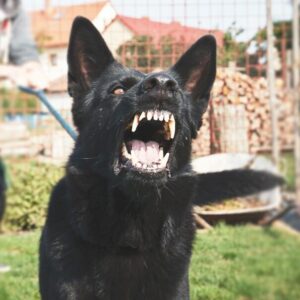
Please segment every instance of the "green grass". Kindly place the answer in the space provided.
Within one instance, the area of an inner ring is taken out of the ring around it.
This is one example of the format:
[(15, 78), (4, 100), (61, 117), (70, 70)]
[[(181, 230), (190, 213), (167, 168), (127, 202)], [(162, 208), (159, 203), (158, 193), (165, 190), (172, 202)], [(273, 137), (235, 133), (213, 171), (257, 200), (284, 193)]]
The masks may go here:
[(295, 161), (294, 154), (290, 152), (286, 152), (288, 153), (282, 153), (281, 158), (280, 166), (280, 170), (284, 177), (286, 181), (286, 188), (289, 190), (294, 190), (295, 188)]
[(32, 232), (16, 235), (4, 235), (0, 236), (0, 264), (6, 264), (11, 266), (11, 271), (7, 273), (0, 273), (0, 300), (35, 300), (39, 299), (37, 273), (37, 267), (38, 255), (37, 251), (39, 235), (39, 232)]
[(252, 299), (259, 300), (300, 300), (300, 237), (291, 236), (278, 230), (257, 228), (249, 226), (241, 227), (234, 227), (220, 226), (215, 230), (206, 235), (199, 235), (195, 243), (190, 276), (192, 299), (196, 300), (223, 300), (230, 299), (248, 300)]
[[(219, 226), (215, 230), (205, 234), (198, 234), (195, 242), (190, 272), (191, 294), (191, 300), (261, 300), (300, 300), (300, 238), (274, 229), (266, 230), (250, 226), (240, 227)], [(19, 235), (10, 235), (0, 236), (0, 263), (5, 263), (11, 265), (13, 271), (0, 275), (0, 300), (39, 300), (37, 277), (37, 246), (40, 232), (36, 232)]]
[[(280, 155), (280, 164), (279, 168), (281, 173), (285, 180), (285, 189), (289, 191), (294, 191), (295, 189), (295, 160), (294, 153), (290, 151), (286, 152), (282, 152)], [(272, 160), (272, 158), (271, 154), (264, 154), (264, 156), (270, 160)]]

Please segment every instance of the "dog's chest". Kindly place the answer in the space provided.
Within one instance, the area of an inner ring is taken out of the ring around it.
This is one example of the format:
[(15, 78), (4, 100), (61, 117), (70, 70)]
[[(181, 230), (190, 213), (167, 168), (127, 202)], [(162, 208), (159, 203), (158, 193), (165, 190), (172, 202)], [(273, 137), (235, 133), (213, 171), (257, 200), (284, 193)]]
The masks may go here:
[[(184, 269), (186, 265), (185, 259), (178, 258), (173, 261), (169, 256), (168, 260), (163, 254), (157, 252), (143, 253), (135, 253), (128, 249), (122, 249), (120, 253), (109, 255), (109, 254), (102, 258), (95, 259), (89, 271), (91, 273), (87, 277), (93, 278), (93, 280), (94, 294), (100, 299), (121, 299), (125, 300), (152, 299), (161, 300), (172, 299), (182, 279), (178, 274), (184, 274)], [(177, 271), (182, 268), (181, 272)]]

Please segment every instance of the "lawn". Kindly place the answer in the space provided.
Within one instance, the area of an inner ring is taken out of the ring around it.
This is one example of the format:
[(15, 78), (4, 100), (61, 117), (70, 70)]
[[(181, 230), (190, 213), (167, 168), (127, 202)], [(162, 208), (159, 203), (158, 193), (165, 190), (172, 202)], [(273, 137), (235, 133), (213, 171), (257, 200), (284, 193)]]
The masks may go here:
[[(208, 233), (198, 234), (195, 242), (190, 273), (191, 291), (191, 300), (221, 300), (225, 299), (240, 300), (300, 300), (300, 238), (274, 229), (264, 229), (251, 226), (231, 227), (223, 225)], [(17, 235), (8, 235), (0, 236), (0, 262), (10, 264), (12, 268), (11, 272), (0, 275), (0, 300), (34, 300), (39, 299), (37, 288), (37, 247), (39, 236), (39, 231)]]
[(294, 154), (290, 152), (286, 152), (281, 154), (280, 169), (280, 170), (284, 177), (286, 181), (286, 188), (289, 190), (294, 190), (295, 188), (295, 163)]

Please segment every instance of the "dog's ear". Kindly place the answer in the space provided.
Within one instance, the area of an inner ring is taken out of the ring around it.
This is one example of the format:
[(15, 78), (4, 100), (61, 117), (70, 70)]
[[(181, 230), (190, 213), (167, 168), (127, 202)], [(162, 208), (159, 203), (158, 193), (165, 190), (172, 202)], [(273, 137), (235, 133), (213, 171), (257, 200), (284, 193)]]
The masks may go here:
[(76, 93), (81, 95), (87, 91), (94, 80), (98, 78), (108, 65), (112, 63), (114, 59), (104, 40), (97, 29), (95, 27), (88, 19), (81, 17), (77, 17), (74, 21), (72, 26), (67, 57), (69, 70), (68, 73), (68, 89), (69, 93), (72, 97), (76, 96)]
[(199, 130), (201, 118), (207, 107), (211, 89), (216, 76), (216, 39), (211, 35), (206, 35), (200, 39), (188, 49), (171, 69), (171, 71), (175, 76), (181, 85), (181, 87), (191, 95), (192, 105), (192, 115), (193, 121)]

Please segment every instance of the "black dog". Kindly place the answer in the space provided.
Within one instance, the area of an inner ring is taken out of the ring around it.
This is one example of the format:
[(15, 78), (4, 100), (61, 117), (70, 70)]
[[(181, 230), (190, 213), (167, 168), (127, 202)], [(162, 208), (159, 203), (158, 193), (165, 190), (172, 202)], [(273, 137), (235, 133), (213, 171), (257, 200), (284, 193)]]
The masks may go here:
[(69, 93), (74, 99), (72, 114), (79, 133), (74, 150), (69, 160), (65, 177), (59, 182), (52, 194), (46, 223), (42, 236), (40, 248), (40, 288), (42, 299), (57, 300), (61, 299), (150, 300), (189, 299), (188, 270), (195, 228), (192, 215), (192, 200), (196, 190), (200, 199), (210, 201), (220, 198), (251, 193), (257, 189), (270, 188), (281, 180), (269, 174), (241, 171), (196, 175), (191, 172), (189, 164), (192, 138), (195, 138), (201, 123), (201, 117), (206, 109), (216, 72), (216, 42), (212, 36), (206, 36), (197, 41), (180, 59), (174, 66), (165, 72), (146, 75), (137, 71), (127, 68), (116, 62), (96, 28), (85, 18), (77, 18), (73, 25), (68, 53), (69, 75)]

